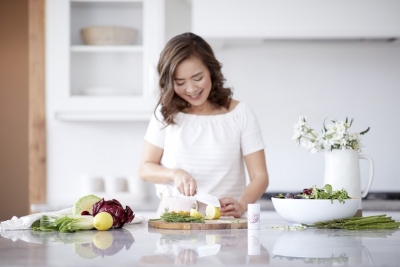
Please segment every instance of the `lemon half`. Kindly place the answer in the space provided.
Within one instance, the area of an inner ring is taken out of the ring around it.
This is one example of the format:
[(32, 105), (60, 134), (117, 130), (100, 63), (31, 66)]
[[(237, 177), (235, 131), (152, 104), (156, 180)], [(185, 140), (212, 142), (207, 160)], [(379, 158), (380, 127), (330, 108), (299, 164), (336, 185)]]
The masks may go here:
[(212, 205), (207, 205), (206, 210), (206, 219), (217, 219), (221, 217), (221, 213), (218, 207), (216, 207)]
[(195, 218), (197, 219), (201, 219), (203, 217), (202, 214), (195, 209), (191, 208), (190, 212), (190, 216)]

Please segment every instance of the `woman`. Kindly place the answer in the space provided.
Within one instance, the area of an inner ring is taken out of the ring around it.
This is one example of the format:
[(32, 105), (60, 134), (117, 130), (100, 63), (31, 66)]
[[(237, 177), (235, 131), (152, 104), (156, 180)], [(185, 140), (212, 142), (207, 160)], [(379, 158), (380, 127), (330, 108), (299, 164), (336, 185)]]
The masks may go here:
[[(195, 204), (200, 212), (204, 215), (206, 205), (195, 201), (196, 190), (212, 194), (218, 197), (221, 205), (221, 216), (241, 217), (247, 211), (247, 204), (256, 202), (265, 191), (268, 185), (268, 178), (264, 150), (264, 145), (260, 128), (256, 118), (249, 105), (232, 99), (232, 89), (224, 87), (224, 77), (221, 71), (221, 65), (217, 60), (211, 47), (200, 37), (192, 33), (184, 33), (173, 38), (167, 43), (160, 56), (158, 67), (160, 96), (156, 109), (147, 129), (143, 154), (138, 173), (143, 180), (155, 183), (157, 194), (161, 200), (158, 210), (159, 215), (167, 208), (171, 211), (188, 210)], [(250, 182), (246, 187), (245, 162)]]

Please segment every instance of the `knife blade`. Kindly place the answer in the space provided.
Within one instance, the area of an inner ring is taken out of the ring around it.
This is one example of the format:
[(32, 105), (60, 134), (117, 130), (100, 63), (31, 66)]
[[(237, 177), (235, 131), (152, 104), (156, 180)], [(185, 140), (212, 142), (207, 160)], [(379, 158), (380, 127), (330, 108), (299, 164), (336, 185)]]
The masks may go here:
[(220, 204), (219, 199), (216, 197), (210, 194), (204, 193), (197, 190), (195, 196), (197, 200), (198, 201), (204, 203), (208, 205), (212, 205), (216, 207), (221, 207)]

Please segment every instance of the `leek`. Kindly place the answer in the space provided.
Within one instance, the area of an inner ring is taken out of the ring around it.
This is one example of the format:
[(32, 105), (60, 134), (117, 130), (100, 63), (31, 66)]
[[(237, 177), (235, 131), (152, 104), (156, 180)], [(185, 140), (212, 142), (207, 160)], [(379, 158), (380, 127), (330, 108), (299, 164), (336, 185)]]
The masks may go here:
[(67, 232), (74, 232), (80, 230), (89, 230), (94, 229), (93, 222), (93, 216), (83, 215), (43, 215), (40, 220), (40, 223), (38, 227), (33, 227), (33, 231), (39, 231), (50, 232), (54, 231)]

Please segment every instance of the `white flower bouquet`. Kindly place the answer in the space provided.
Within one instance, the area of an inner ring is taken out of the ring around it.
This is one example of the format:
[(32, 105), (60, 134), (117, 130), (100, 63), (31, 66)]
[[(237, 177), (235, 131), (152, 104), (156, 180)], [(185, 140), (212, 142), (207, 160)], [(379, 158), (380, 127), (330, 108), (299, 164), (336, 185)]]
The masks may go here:
[(354, 120), (355, 119), (348, 120), (348, 118), (344, 121), (333, 120), (331, 124), (325, 126), (325, 120), (323, 124), (322, 134), (320, 136), (311, 128), (306, 123), (306, 117), (301, 116), (298, 122), (293, 126), (294, 130), (294, 134), (292, 140), (298, 144), (308, 149), (312, 153), (316, 153), (323, 150), (344, 149), (352, 149), (361, 152), (362, 143), (361, 142), (361, 136), (368, 132), (370, 130), (370, 126), (364, 131), (357, 133), (349, 133), (348, 130), (351, 126)]

